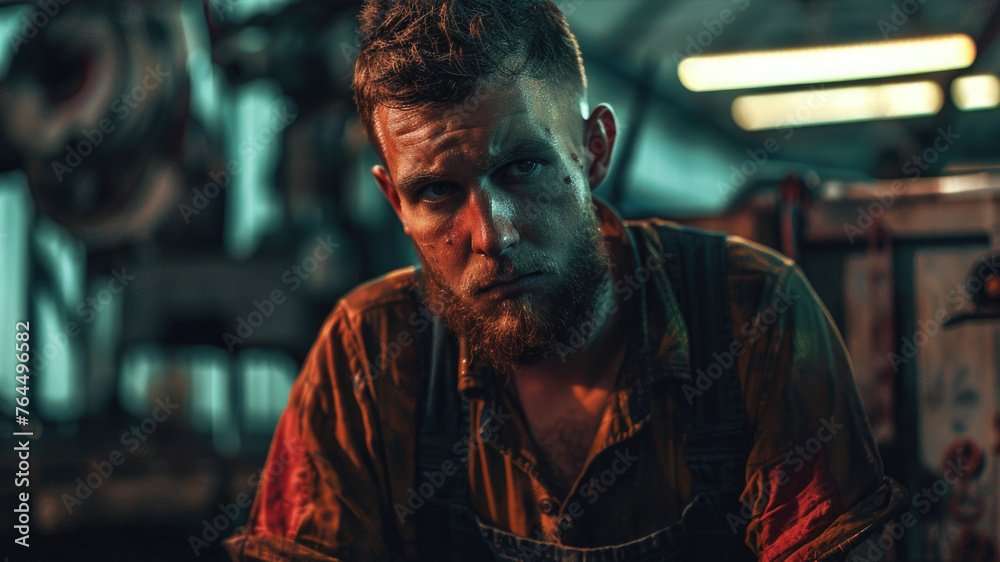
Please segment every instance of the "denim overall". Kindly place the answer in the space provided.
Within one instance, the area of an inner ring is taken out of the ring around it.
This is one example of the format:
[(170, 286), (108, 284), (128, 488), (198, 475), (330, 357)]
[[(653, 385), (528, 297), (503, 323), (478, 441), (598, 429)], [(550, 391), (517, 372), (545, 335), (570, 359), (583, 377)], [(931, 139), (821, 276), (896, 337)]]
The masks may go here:
[[(426, 333), (421, 375), (423, 390), (417, 464), (418, 474), (438, 468), (445, 460), (460, 461), (458, 472), (417, 512), (419, 559), (439, 561), (519, 560), (591, 562), (636, 561), (739, 560), (754, 559), (741, 534), (732, 533), (724, 514), (738, 511), (748, 451), (749, 433), (737, 368), (734, 364), (684, 411), (684, 459), (693, 477), (695, 498), (684, 509), (680, 521), (632, 542), (596, 548), (574, 548), (518, 536), (484, 524), (471, 509), (467, 485), (468, 455), (457, 460), (452, 450), (454, 444), (470, 433), (469, 403), (457, 393), (457, 344), (442, 323), (435, 321)], [(690, 373), (713, 364), (712, 353), (727, 351), (733, 339), (726, 269), (725, 234), (660, 225), (656, 226), (668, 257), (667, 271), (689, 332)], [(634, 251), (639, 258), (633, 227), (627, 227)]]

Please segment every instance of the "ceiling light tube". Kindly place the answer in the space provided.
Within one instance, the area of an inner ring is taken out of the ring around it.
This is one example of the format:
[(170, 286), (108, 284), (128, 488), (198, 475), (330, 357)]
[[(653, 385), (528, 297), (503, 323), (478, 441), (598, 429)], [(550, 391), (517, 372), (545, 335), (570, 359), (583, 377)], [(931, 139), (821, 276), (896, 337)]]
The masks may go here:
[(925, 38), (835, 46), (697, 56), (685, 59), (678, 65), (678, 76), (685, 87), (695, 92), (834, 82), (916, 74), (969, 67), (976, 58), (976, 43), (966, 34), (952, 34)]

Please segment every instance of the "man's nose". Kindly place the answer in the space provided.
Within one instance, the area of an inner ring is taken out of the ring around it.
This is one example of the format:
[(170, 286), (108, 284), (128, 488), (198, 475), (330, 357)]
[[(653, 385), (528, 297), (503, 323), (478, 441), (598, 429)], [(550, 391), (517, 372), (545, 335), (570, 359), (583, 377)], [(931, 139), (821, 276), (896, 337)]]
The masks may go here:
[(467, 210), (470, 223), (472, 252), (494, 257), (498, 257), (519, 242), (520, 236), (514, 224), (515, 207), (513, 201), (503, 195), (488, 188), (473, 190)]

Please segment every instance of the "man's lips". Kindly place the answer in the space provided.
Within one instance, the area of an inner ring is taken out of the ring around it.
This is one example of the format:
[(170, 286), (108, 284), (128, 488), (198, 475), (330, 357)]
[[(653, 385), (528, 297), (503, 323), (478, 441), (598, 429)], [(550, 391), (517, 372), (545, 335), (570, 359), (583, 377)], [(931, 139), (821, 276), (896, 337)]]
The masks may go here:
[(500, 277), (481, 287), (477, 292), (479, 295), (494, 296), (504, 296), (511, 293), (519, 292), (535, 282), (544, 272), (540, 271), (537, 271), (525, 274)]

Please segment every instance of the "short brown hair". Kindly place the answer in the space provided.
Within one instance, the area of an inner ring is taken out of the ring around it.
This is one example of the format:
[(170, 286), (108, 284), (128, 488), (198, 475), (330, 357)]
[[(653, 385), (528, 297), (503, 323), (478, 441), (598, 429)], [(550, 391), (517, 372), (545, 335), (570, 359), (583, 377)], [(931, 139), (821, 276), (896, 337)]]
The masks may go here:
[(373, 127), (375, 109), (379, 106), (400, 109), (427, 107), (447, 108), (462, 102), (489, 78), (522, 75), (567, 82), (583, 93), (587, 84), (579, 47), (561, 11), (551, 2), (524, 0), (367, 0), (363, 9), (360, 52), (355, 67), (353, 84), (357, 108), (368, 135), (375, 142)]

